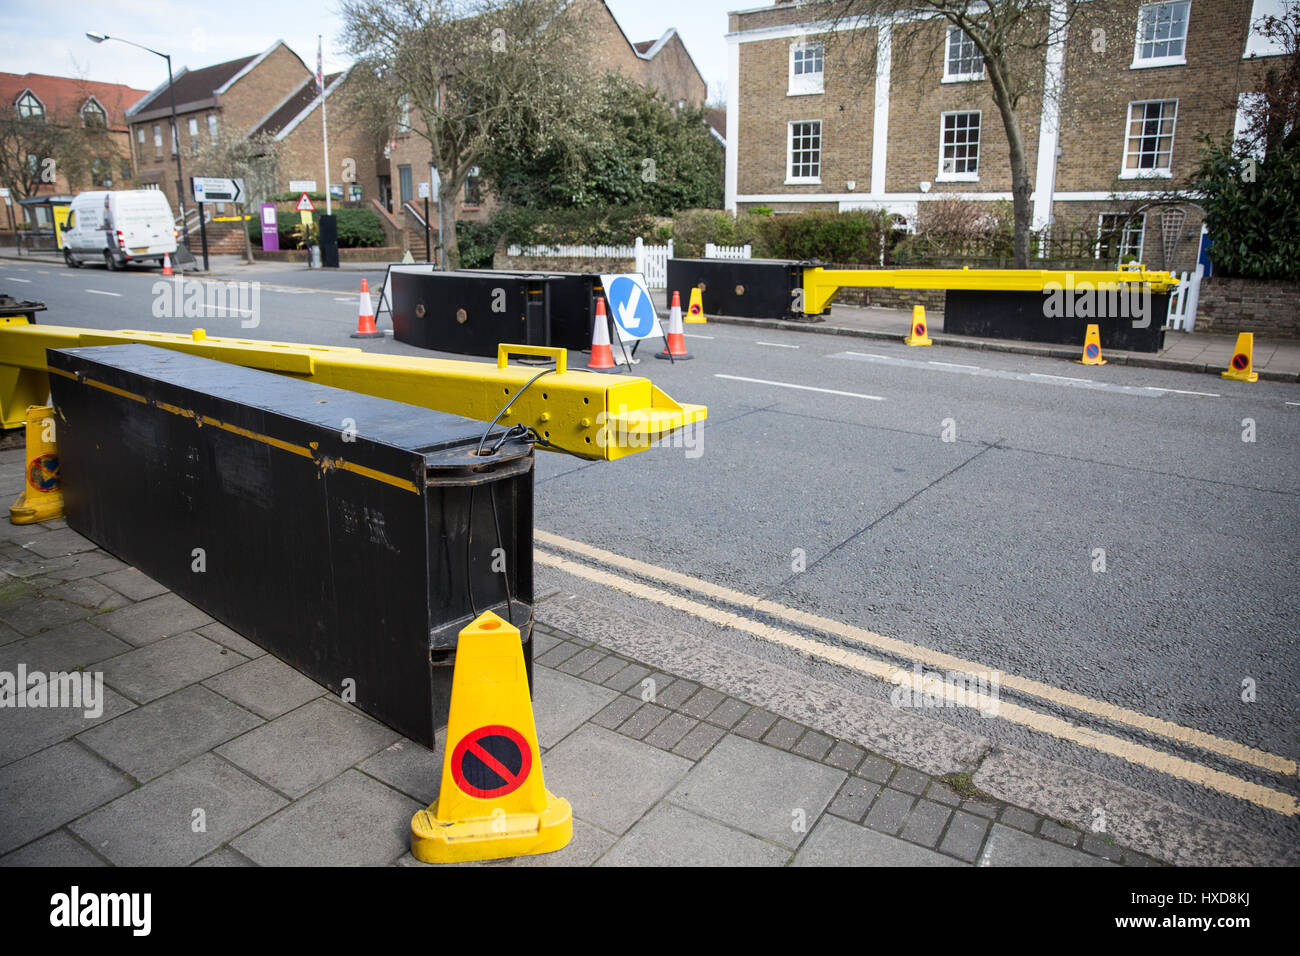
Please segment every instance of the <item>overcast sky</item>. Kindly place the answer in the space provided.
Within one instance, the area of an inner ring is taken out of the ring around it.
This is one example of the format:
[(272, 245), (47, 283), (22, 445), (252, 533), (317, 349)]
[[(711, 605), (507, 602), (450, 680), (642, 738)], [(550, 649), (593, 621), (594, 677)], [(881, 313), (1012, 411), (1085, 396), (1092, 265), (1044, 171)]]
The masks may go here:
[[(95, 44), (83, 36), (87, 30), (121, 37), (172, 55), (174, 69), (200, 67), (259, 52), (281, 38), (314, 69), (317, 33), (324, 34), (326, 72), (347, 65), (334, 42), (340, 28), (336, 2), (313, 3), (290, 0), (224, 0), (220, 4), (197, 0), (0, 0), (0, 72), (65, 74), (150, 89), (166, 80), (165, 64), (155, 56), (120, 43)], [(670, 27), (676, 27), (709, 86), (711, 97), (720, 91), (726, 75), (725, 35), (728, 11), (764, 5), (760, 0), (609, 0), (610, 7), (632, 42), (656, 39)]]

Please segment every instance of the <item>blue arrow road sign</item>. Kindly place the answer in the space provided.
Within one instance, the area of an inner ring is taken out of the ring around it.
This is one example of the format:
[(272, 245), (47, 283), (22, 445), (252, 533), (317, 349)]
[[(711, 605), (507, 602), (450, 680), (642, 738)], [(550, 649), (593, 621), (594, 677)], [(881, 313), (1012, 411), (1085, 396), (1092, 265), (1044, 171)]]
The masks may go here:
[(605, 276), (603, 284), (612, 315), (618, 326), (631, 338), (642, 339), (657, 332), (657, 317), (652, 299), (639, 275)]

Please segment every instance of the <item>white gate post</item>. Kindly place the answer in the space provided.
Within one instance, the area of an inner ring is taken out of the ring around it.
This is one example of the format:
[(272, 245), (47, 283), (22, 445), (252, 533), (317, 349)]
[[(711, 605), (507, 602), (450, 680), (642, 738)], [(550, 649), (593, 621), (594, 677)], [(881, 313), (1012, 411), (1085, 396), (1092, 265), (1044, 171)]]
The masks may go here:
[(1204, 275), (1204, 265), (1199, 262), (1189, 282), (1188, 296), (1185, 308), (1185, 330), (1190, 333), (1194, 331), (1195, 322), (1198, 306), (1200, 285)]
[(716, 249), (716, 245), (710, 242), (706, 243), (705, 254), (705, 258), (715, 258), (717, 254)]
[(642, 237), (636, 237), (634, 246), (635, 252), (635, 271), (644, 275), (646, 272), (646, 255), (644, 243)]

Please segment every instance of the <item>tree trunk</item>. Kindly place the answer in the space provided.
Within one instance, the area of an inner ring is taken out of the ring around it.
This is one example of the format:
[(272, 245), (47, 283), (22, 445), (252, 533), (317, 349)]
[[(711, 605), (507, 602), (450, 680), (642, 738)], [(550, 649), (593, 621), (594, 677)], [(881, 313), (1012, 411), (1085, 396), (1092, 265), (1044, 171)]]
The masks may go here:
[(1029, 252), (1032, 215), (1030, 200), (1033, 186), (1028, 172), (1023, 138), (1016, 109), (1011, 103), (1003, 77), (989, 64), (990, 79), (995, 101), (1002, 119), (1008, 143), (1012, 182), (1014, 225), (1013, 267), (1019, 269), (1029, 269)]
[(457, 190), (452, 177), (440, 182), (439, 192), (438, 217), (439, 240), (442, 251), (442, 268), (448, 270), (458, 269), (459, 265), (459, 252), (455, 226), (455, 198)]

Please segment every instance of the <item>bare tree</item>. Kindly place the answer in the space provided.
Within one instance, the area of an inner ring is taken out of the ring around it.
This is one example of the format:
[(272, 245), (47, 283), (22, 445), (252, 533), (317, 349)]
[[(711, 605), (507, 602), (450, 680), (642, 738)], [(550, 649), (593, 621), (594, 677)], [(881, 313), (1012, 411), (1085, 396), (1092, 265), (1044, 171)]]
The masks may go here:
[[(111, 136), (105, 113), (69, 111), (22, 115), (14, 102), (0, 103), (0, 184), (10, 189), (16, 200), (30, 198), (61, 176), (73, 191), (86, 187), (107, 188), (115, 178), (112, 173), (124, 164), (125, 156)], [(78, 97), (78, 103), (89, 99), (88, 88), (85, 96)]]
[(540, 145), (577, 129), (591, 102), (591, 72), (585, 68), (585, 19), (572, 8), (583, 6), (566, 0), (343, 0), (344, 46), (358, 59), (349, 86), (350, 108), (380, 127), (405, 130), (428, 141), (431, 166), (438, 172), (439, 234), (446, 261), (453, 268), (460, 262), (455, 229), (455, 200), (474, 165), (493, 148), (524, 133)]
[(1284, 55), (1271, 58), (1262, 78), (1261, 89), (1244, 104), (1245, 128), (1242, 136), (1249, 148), (1267, 162), (1282, 152), (1300, 147), (1300, 3), (1293, 2), (1285, 5), (1281, 17), (1266, 14), (1253, 24), (1258, 33), (1281, 49)]
[[(282, 145), (271, 134), (261, 133), (233, 142), (222, 139), (192, 151), (186, 163), (193, 176), (243, 179), (247, 193), (240, 213), (247, 216), (247, 210), (254, 210), (268, 196), (281, 192), (278, 185), (279, 161)], [(241, 229), (244, 234), (245, 258), (250, 264), (253, 260), (248, 229), (241, 219)]]
[(1029, 267), (1033, 183), (1027, 157), (1023, 115), (1028, 109), (1031, 121), (1046, 98), (1060, 103), (1064, 91), (1059, 83), (1051, 82), (1045, 61), (1051, 48), (1064, 44), (1072, 24), (1086, 15), (1091, 29), (1117, 25), (1118, 7), (1103, 0), (856, 0), (826, 0), (827, 19), (833, 31), (846, 29), (836, 45), (841, 61), (856, 67), (864, 81), (874, 82), (877, 66), (875, 35), (876, 29), (889, 28), (891, 35), (891, 59), (894, 67), (921, 71), (943, 56), (949, 30), (961, 30), (974, 46), (983, 62), (983, 70), (1006, 137), (1011, 176), (1014, 217), (1014, 263), (1017, 268)]

